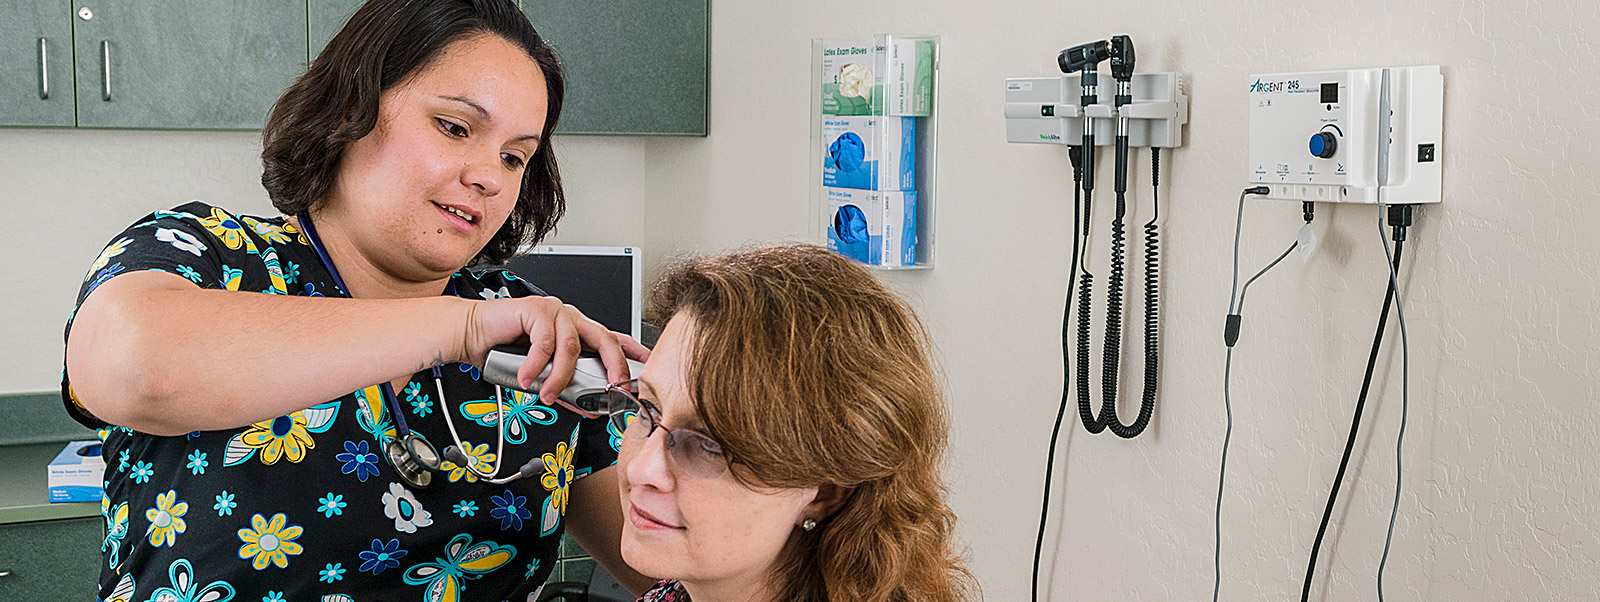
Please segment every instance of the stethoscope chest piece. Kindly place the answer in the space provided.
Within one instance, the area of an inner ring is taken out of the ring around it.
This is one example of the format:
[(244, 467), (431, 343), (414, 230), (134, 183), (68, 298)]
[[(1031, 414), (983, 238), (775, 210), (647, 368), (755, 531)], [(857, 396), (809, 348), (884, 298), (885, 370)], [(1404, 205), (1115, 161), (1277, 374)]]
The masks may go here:
[(429, 487), (433, 475), (432, 471), (437, 469), (440, 464), (438, 453), (430, 443), (411, 432), (403, 437), (387, 439), (384, 449), (389, 461), (399, 475), (408, 483), (419, 488)]

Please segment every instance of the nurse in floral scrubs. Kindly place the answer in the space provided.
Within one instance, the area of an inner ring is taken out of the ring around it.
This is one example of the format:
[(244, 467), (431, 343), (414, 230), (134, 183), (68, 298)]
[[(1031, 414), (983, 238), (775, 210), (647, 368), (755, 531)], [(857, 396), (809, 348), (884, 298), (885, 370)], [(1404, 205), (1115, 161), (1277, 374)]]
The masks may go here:
[[(565, 88), (554, 55), (512, 0), (370, 0), (276, 105), (264, 133), (264, 185), (280, 216), (249, 217), (198, 201), (147, 215), (116, 236), (90, 267), (68, 326), (63, 395), (70, 414), (101, 432), (108, 459), (100, 600), (523, 600), (548, 578), (563, 532), (570, 533), (628, 587), (641, 592), (650, 582), (620, 563), (615, 461), (622, 436), (604, 419), (593, 419), (481, 381), (478, 369), (491, 346), (527, 339), (532, 342), (524, 383), (551, 361), (555, 371), (544, 392), (559, 391), (583, 346), (599, 351), (616, 380), (625, 379), (624, 355), (643, 361), (649, 352), (503, 270), (490, 268), (551, 231), (566, 205), (550, 143)], [(408, 428), (441, 450), (453, 444), (447, 411), (464, 445), (423, 488), (401, 477), (383, 449)], [(502, 477), (530, 465), (529, 478), (495, 484), (483, 476), (500, 464)]]

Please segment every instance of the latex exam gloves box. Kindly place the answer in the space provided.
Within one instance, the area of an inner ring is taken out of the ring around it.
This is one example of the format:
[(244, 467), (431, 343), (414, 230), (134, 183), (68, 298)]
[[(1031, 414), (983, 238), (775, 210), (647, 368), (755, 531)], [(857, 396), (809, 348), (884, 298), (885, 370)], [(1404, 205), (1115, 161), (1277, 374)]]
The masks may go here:
[(871, 191), (825, 187), (829, 209), (828, 246), (830, 250), (868, 265), (887, 267), (900, 267), (914, 265), (916, 261), (917, 232), (916, 227), (916, 191)]
[(823, 119), (823, 186), (871, 190), (915, 190), (915, 117), (842, 116), (828, 116)]
[(824, 115), (862, 115), (929, 116), (932, 110), (932, 78), (933, 44), (931, 40), (895, 39), (884, 45), (873, 41), (845, 42), (828, 42), (824, 44), (822, 62), (822, 105)]
[(102, 444), (99, 440), (70, 442), (48, 466), (48, 498), (50, 503), (69, 502), (100, 502), (102, 497), (105, 463), (101, 454)]

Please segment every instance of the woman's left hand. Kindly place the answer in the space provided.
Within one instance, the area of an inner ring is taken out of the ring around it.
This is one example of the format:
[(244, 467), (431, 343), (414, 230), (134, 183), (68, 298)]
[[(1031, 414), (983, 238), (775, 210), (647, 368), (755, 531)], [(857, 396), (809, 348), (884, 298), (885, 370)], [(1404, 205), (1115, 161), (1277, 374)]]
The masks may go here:
[(570, 381), (580, 353), (586, 347), (597, 351), (606, 367), (609, 382), (619, 382), (631, 378), (626, 360), (647, 361), (650, 350), (627, 335), (611, 331), (581, 313), (578, 309), (554, 297), (535, 297), (473, 301), (467, 314), (461, 350), (456, 360), (482, 366), (491, 347), (517, 341), (525, 336), (530, 344), (527, 358), (518, 373), (518, 383), (525, 388), (550, 364), (551, 372), (538, 393), (541, 399), (555, 399)]

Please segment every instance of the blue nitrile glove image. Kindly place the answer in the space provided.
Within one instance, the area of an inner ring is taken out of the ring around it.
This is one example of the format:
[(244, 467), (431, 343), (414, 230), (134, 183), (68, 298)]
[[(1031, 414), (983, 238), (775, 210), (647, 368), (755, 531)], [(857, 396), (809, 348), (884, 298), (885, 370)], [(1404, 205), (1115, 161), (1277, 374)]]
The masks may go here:
[(829, 235), (829, 248), (842, 255), (864, 263), (871, 261), (868, 227), (865, 214), (858, 206), (846, 204), (840, 207), (835, 213)]
[(846, 132), (839, 137), (829, 148), (829, 161), (832, 167), (843, 172), (853, 172), (860, 169), (864, 161), (865, 153), (864, 143), (856, 133)]
[(834, 228), (836, 233), (841, 241), (848, 244), (866, 243), (869, 239), (867, 222), (863, 211), (854, 205), (843, 205), (837, 212), (834, 218)]

